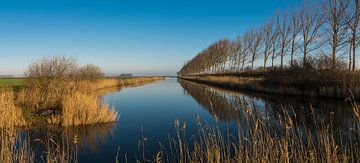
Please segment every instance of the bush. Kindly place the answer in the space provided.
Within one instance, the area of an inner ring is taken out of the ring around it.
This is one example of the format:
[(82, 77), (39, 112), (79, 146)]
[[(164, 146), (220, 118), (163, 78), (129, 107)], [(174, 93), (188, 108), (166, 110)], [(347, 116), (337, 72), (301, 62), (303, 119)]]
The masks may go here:
[(84, 66), (79, 69), (79, 73), (80, 77), (84, 79), (88, 79), (92, 80), (97, 79), (104, 77), (104, 74), (101, 68), (98, 66), (91, 64), (89, 64)]
[(19, 100), (24, 107), (31, 108), (35, 108), (58, 109), (60, 105), (63, 95), (68, 94), (72, 92), (78, 88), (77, 82), (75, 82), (77, 74), (77, 63), (75, 59), (71, 58), (55, 56), (55, 57), (44, 58), (35, 62), (30, 65), (25, 73), (27, 79), (25, 88), (20, 91), (19, 96)]

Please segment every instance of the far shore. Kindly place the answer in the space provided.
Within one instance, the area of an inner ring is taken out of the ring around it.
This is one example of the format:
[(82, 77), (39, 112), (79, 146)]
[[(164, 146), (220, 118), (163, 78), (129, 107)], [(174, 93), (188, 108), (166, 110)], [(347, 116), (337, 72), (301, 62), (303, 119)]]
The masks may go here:
[[(226, 73), (224, 74), (214, 74), (194, 75), (180, 76), (177, 78), (181, 79), (204, 84), (225, 88), (258, 92), (271, 94), (282, 95), (301, 96), (310, 97), (333, 98), (338, 98), (342, 99), (349, 98), (360, 98), (360, 88), (355, 86), (349, 88), (346, 84), (332, 85), (322, 85), (316, 82), (310, 80), (306, 83), (302, 83), (300, 79), (295, 87), (290, 84), (285, 86), (280, 83), (284, 82), (281, 80), (287, 80), (280, 77), (280, 79), (268, 79), (267, 74), (261, 73), (245, 73), (241, 74), (233, 73)], [(328, 79), (324, 78), (325, 82), (333, 79)], [(306, 85), (300, 87), (297, 85)], [(296, 79), (291, 79), (295, 80), (296, 83)]]

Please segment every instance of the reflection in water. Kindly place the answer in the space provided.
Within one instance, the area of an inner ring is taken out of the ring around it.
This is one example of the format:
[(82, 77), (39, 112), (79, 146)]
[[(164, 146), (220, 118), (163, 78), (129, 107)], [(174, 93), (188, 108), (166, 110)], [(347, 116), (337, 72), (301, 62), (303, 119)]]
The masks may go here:
[[(185, 94), (189, 95), (197, 101), (202, 107), (206, 109), (215, 117), (225, 122), (234, 121), (241, 123), (242, 121), (242, 112), (248, 108), (255, 108), (259, 110), (263, 116), (273, 120), (274, 125), (286, 114), (293, 118), (303, 130), (305, 125), (314, 132), (317, 124), (322, 124), (331, 126), (332, 129), (338, 130), (341, 137), (347, 136), (348, 131), (352, 126), (355, 119), (350, 106), (345, 100), (323, 99), (315, 99), (290, 96), (291, 97), (271, 95), (259, 93), (232, 91), (227, 89), (223, 89), (206, 85), (183, 80), (179, 80), (180, 85), (184, 88)], [(249, 103), (254, 106), (248, 107)]]
[(115, 123), (108, 123), (110, 124), (105, 124), (89, 126), (74, 127), (60, 128), (52, 126), (45, 127), (41, 128), (35, 128), (23, 131), (23, 135), (25, 135), (30, 141), (30, 145), (34, 152), (36, 156), (36, 160), (42, 160), (44, 156), (44, 152), (46, 152), (49, 150), (54, 151), (58, 150), (56, 148), (62, 149), (75, 152), (75, 148), (77, 153), (83, 153), (94, 154), (98, 152), (99, 148), (102, 144), (106, 144), (111, 142), (111, 140), (115, 138), (112, 136), (115, 131)]
[[(341, 143), (336, 143), (340, 148), (344, 147), (349, 137), (349, 129), (353, 127), (354, 116), (344, 100), (313, 99), (297, 97), (276, 96), (265, 94), (250, 92), (228, 90), (187, 81), (179, 80), (180, 86), (176, 81), (170, 79), (140, 87), (128, 89), (114, 88), (98, 90), (99, 95), (107, 94), (101, 97), (123, 115), (117, 123), (67, 128), (51, 126), (32, 128), (22, 132), (23, 137), (31, 143), (31, 149), (36, 155), (36, 160), (45, 160), (40, 157), (46, 155), (49, 143), (53, 145), (52, 148), (56, 150), (55, 143), (66, 148), (61, 148), (70, 151), (75, 150), (78, 154), (79, 162), (114, 162), (119, 148), (119, 155), (122, 163), (126, 160), (133, 162), (143, 157), (142, 148), (139, 148), (139, 140), (144, 140), (146, 148), (146, 158), (152, 158), (162, 149), (170, 149), (167, 154), (176, 153), (178, 149), (170, 150), (178, 143), (174, 143), (172, 147), (168, 147), (173, 139), (178, 137), (174, 126), (174, 119), (180, 119), (180, 125), (186, 122), (184, 133), (184, 142), (188, 141), (189, 148), (195, 147), (192, 141), (201, 139), (197, 136), (199, 125), (198, 121), (209, 123), (209, 127), (219, 127), (220, 133), (229, 133), (240, 138), (248, 138), (251, 134), (255, 135), (265, 133), (269, 140), (276, 142), (281, 139), (282, 135), (295, 132), (287, 132), (284, 126), (290, 118), (295, 123), (293, 130), (300, 135), (293, 135), (286, 140), (294, 141), (293, 137), (306, 137), (309, 132), (312, 138), (325, 138), (316, 136), (317, 133), (328, 133), (323, 128), (320, 132), (315, 126), (326, 126), (338, 133), (336, 138), (342, 138)], [(260, 119), (264, 123), (262, 130), (256, 130), (257, 123), (255, 121)], [(194, 119), (194, 114), (199, 115), (199, 119)], [(356, 140), (360, 142), (358, 134)], [(247, 145), (243, 142), (242, 143), (238, 145)], [(314, 107), (310, 110), (310, 104)], [(220, 121), (214, 121), (214, 117)], [(204, 130), (208, 129), (204, 124)], [(163, 146), (159, 147), (160, 141)], [(253, 148), (249, 145), (248, 150)], [(139, 131), (144, 128), (144, 132)]]

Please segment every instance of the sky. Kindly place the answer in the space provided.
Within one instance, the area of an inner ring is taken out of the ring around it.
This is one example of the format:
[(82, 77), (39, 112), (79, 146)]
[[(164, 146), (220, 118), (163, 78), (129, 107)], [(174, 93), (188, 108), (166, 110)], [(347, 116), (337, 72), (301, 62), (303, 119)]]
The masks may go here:
[(242, 34), (250, 27), (258, 27), (275, 14), (276, 10), (284, 10), (300, 4), (300, 0), (220, 0), (216, 1), (206, 0), (32, 0), (0, 0), (0, 74), (9, 74), (21, 76), (30, 63), (47, 56), (62, 55), (75, 57), (81, 65), (92, 63), (101, 66), (106, 74), (113, 75), (124, 73), (131, 73), (135, 75), (175, 75), (185, 61), (189, 60), (210, 44), (220, 39), (225, 38), (233, 39)]

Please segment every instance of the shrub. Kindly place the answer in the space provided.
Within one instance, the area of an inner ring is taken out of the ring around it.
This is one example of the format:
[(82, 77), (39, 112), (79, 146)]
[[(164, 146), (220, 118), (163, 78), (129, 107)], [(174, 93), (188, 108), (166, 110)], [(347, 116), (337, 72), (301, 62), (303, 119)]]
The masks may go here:
[(57, 109), (60, 107), (60, 103), (64, 94), (67, 94), (77, 89), (78, 85), (74, 81), (76, 78), (77, 64), (75, 58), (60, 57), (56, 56), (54, 57), (44, 58), (31, 64), (25, 73), (27, 80), (26, 85), (24, 89), (20, 91), (19, 96), (19, 100), (24, 107), (40, 109), (39, 108), (53, 109)]
[(82, 79), (87, 79), (91, 80), (98, 79), (104, 77), (104, 74), (101, 68), (98, 66), (91, 64), (89, 64), (84, 66), (80, 68), (79, 69), (79, 74)]

